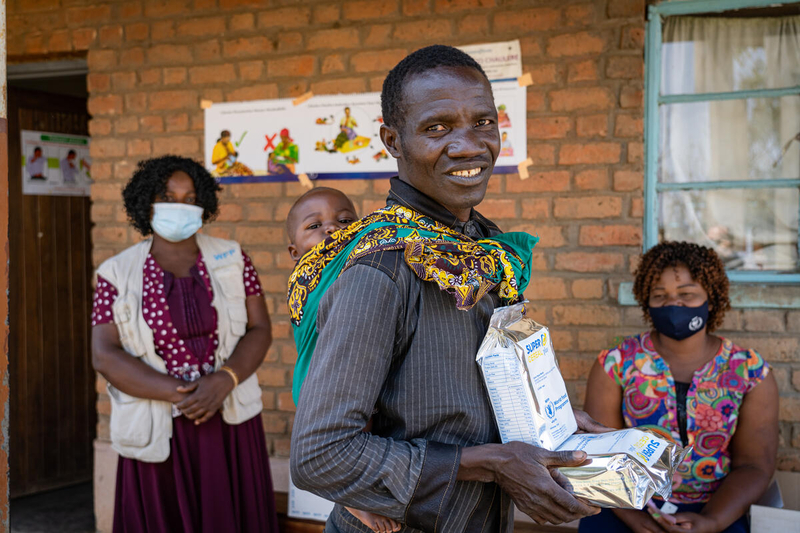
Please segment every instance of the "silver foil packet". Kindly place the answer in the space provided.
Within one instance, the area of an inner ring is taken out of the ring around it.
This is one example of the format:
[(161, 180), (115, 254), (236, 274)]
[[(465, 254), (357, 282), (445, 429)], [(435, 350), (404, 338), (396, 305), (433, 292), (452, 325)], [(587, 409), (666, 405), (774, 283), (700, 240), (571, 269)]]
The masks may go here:
[(559, 371), (548, 329), (529, 317), (528, 301), (496, 309), (491, 319), (487, 333), (478, 351), (476, 360), (481, 370), (497, 423), (502, 442), (521, 441), (551, 450), (555, 449), (577, 430), (577, 425), (562, 376)]
[(643, 509), (654, 493), (666, 500), (672, 495), (672, 477), (692, 447), (683, 448), (673, 442), (657, 437), (654, 433), (637, 429), (626, 429), (600, 434), (575, 434), (560, 445), (559, 450), (584, 450), (591, 461), (578, 467), (562, 467), (558, 469), (567, 480), (574, 495), (596, 506), (610, 508)]

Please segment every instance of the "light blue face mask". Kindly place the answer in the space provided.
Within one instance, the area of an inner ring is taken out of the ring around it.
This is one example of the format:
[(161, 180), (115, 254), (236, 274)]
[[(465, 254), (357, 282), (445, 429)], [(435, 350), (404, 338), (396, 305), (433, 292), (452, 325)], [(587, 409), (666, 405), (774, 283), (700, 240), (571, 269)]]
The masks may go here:
[(154, 203), (153, 208), (154, 212), (152, 217), (151, 226), (154, 232), (166, 240), (172, 242), (179, 242), (187, 239), (194, 235), (202, 226), (202, 222), (203, 208), (194, 205), (171, 203)]

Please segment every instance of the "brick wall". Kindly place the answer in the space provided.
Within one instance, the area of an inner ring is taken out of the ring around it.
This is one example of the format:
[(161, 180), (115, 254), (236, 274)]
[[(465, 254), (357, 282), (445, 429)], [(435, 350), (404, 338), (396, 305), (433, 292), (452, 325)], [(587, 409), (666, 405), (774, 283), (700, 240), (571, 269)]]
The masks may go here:
[[(227, 101), (296, 96), (310, 90), (317, 94), (379, 90), (386, 71), (411, 50), (432, 43), (459, 44), (521, 39), (525, 71), (531, 72), (534, 84), (528, 89), (528, 152), (534, 163), (530, 178), (521, 182), (517, 175), (495, 176), (480, 210), (507, 230), (526, 230), (541, 236), (534, 263), (537, 274), (527, 296), (536, 302), (537, 318), (553, 327), (554, 341), (573, 400), (582, 403), (586, 376), (596, 353), (619, 337), (642, 329), (640, 310), (617, 305), (618, 283), (630, 280), (641, 248), (643, 135), (642, 122), (644, 0), (357, 0), (351, 1), (157, 0), (93, 3), (81, 0), (9, 0), (9, 52), (11, 61), (88, 53), (93, 169), (93, 236), (96, 262), (116, 253), (137, 239), (120, 206), (120, 190), (139, 159), (173, 152), (202, 160), (203, 115), (199, 100)], [(263, 280), (274, 325), (275, 342), (259, 372), (265, 403), (264, 419), (271, 454), (287, 456), (293, 408), (289, 391), (295, 354), (285, 307), (286, 280), (291, 268), (282, 225), (289, 206), (302, 189), (296, 184), (250, 184), (225, 187), (221, 217), (205, 231), (240, 241), (253, 258)], [(800, 470), (800, 311), (733, 310), (723, 330), (743, 345), (756, 347), (774, 364), (781, 390), (781, 468)], [(363, 214), (380, 205), (389, 185), (387, 180), (329, 183), (351, 195)], [(108, 402), (100, 386), (98, 438), (107, 439)]]

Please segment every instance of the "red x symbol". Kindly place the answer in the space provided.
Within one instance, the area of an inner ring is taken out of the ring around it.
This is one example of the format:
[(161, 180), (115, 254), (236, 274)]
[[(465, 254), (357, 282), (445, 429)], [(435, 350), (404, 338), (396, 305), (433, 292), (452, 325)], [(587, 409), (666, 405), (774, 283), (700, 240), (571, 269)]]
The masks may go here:
[(271, 136), (267, 135), (265, 135), (266, 141), (267, 141), (267, 145), (265, 146), (264, 151), (266, 151), (270, 149), (275, 149), (273, 142), (277, 136), (278, 134), (276, 133)]

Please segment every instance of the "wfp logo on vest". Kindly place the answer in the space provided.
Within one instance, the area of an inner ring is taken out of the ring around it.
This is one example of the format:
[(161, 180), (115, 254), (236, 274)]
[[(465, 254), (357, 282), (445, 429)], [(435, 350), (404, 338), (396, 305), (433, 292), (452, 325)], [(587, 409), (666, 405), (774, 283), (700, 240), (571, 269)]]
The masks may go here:
[(703, 320), (700, 316), (696, 316), (690, 321), (689, 326), (688, 326), (690, 330), (694, 332), (699, 330), (703, 325)]
[(218, 261), (230, 256), (234, 255), (235, 251), (235, 249), (231, 249), (227, 251), (220, 254), (214, 254), (214, 259)]
[(656, 440), (647, 436), (643, 436), (634, 445), (634, 449), (636, 449), (636, 455), (647, 463), (653, 458), (653, 456), (660, 447), (660, 443)]
[(549, 398), (546, 400), (545, 407), (545, 412), (546, 416), (550, 419), (553, 419), (555, 416), (555, 409), (552, 402), (551, 402)]

